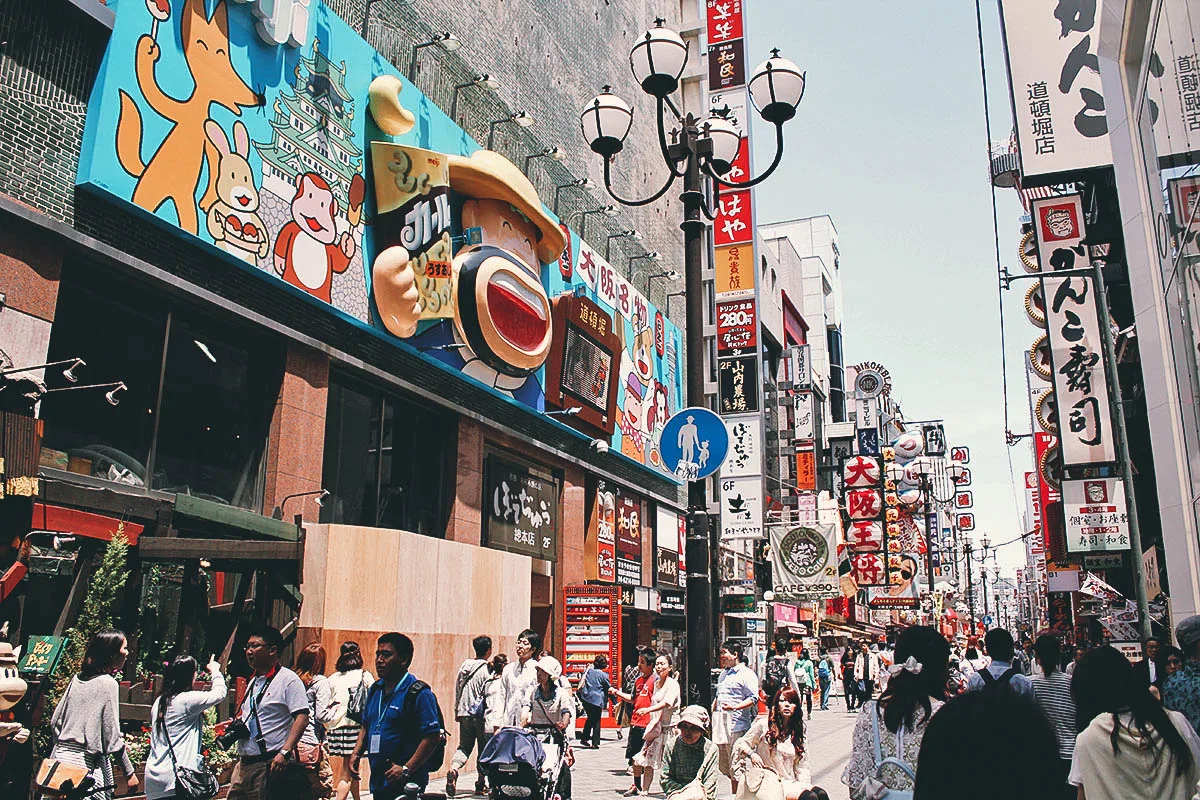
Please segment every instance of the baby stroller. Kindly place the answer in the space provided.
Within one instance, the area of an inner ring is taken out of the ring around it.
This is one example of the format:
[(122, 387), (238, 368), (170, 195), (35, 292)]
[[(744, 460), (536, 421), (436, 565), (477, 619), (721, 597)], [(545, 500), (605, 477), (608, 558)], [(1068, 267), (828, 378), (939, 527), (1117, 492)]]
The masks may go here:
[(566, 767), (567, 743), (561, 731), (553, 726), (535, 726), (531, 728), (505, 727), (497, 731), (478, 758), (479, 767), (487, 775), (491, 800), (570, 800), (570, 788), (569, 772)]

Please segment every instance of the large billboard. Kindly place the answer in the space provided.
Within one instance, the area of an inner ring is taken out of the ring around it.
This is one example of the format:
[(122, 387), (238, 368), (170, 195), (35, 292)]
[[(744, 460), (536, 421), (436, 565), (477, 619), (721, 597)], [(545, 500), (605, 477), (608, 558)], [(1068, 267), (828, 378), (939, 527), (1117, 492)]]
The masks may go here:
[(582, 394), (590, 385), (617, 386), (615, 394), (602, 393), (614, 451), (650, 467), (657, 467), (657, 436), (668, 417), (682, 405), (682, 342), (679, 330), (623, 276), (600, 258), (542, 204), (532, 183), (506, 158), (481, 146), (320, 0), (303, 3), (216, 0), (163, 0), (147, 3), (121, 2), (89, 104), (78, 178), (80, 187), (120, 203), (159, 225), (165, 236), (188, 239), (212, 253), (212, 269), (247, 271), (398, 346), (406, 346), (535, 411), (545, 410), (546, 361), (556, 344), (552, 298), (571, 292), (596, 302), (622, 349), (615, 365), (576, 342), (557, 351), (572, 353), (570, 379)]

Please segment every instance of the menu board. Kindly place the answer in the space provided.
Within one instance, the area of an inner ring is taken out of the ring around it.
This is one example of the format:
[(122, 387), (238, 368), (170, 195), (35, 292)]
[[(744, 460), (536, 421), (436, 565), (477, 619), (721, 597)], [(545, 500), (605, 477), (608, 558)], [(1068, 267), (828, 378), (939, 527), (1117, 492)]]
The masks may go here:
[[(563, 665), (565, 674), (574, 686), (578, 686), (580, 678), (591, 667), (596, 656), (603, 655), (608, 658), (608, 672), (612, 686), (620, 686), (621, 647), (620, 642), (621, 603), (619, 586), (565, 586), (563, 607), (565, 639)], [(604, 722), (610, 723), (610, 714), (607, 706), (602, 715)]]

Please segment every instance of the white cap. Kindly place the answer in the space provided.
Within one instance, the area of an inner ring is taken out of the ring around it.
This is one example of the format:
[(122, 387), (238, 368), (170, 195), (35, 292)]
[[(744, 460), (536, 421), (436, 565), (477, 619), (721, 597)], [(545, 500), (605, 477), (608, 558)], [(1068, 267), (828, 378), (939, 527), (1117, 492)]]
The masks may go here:
[(535, 667), (547, 673), (551, 680), (556, 681), (562, 674), (562, 667), (559, 661), (553, 657), (548, 655), (542, 657), (535, 662)]

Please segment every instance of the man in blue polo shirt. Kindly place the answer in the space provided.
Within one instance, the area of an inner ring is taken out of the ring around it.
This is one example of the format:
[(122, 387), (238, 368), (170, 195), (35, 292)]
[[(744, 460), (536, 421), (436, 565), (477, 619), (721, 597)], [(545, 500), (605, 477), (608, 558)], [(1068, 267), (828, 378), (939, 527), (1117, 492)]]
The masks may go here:
[(417, 679), (408, 671), (415, 653), (411, 638), (393, 631), (378, 638), (375, 661), (378, 679), (369, 690), (358, 740), (349, 764), (351, 776), (357, 777), (359, 760), (366, 753), (371, 767), (370, 789), (375, 800), (398, 797), (406, 784), (414, 783), (424, 789), (429, 782), (429, 769), (426, 762), (443, 739), (444, 732), (435, 696), (427, 686), (409, 699), (410, 690)]

